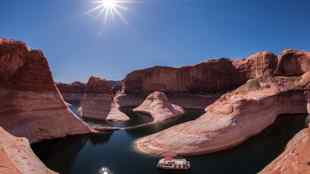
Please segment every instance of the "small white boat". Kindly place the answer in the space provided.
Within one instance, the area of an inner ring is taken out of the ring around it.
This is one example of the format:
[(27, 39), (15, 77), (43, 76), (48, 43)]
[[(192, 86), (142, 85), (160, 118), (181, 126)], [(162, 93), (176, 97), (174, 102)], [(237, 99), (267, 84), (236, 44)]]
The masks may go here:
[(172, 170), (189, 170), (191, 167), (190, 162), (184, 158), (175, 158), (170, 156), (166, 156), (158, 161), (157, 166), (157, 167), (161, 169)]

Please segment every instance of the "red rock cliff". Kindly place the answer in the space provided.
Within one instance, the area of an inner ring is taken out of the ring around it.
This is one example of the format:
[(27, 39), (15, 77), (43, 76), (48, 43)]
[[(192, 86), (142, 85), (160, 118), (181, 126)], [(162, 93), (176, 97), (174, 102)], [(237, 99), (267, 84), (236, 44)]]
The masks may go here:
[(0, 39), (0, 121), (0, 125), (11, 133), (17, 136), (27, 137), (32, 142), (36, 142), (45, 139), (63, 137), (67, 135), (89, 133), (90, 131), (87, 125), (76, 117), (65, 105), (61, 95), (55, 85), (46, 59), (41, 51), (35, 50), (30, 50), (24, 43), (4, 39)]
[(86, 84), (79, 82), (74, 82), (70, 84), (60, 83), (58, 83), (57, 86), (63, 96), (65, 101), (72, 104), (79, 104), (81, 100), (82, 96), (84, 93), (86, 88)]
[(208, 93), (221, 92), (233, 89), (244, 83), (249, 79), (272, 75), (277, 65), (277, 56), (269, 52), (259, 52), (248, 57), (247, 59), (232, 61), (228, 59), (223, 59), (211, 60), (197, 65), (177, 68), (167, 67), (156, 67), (135, 71), (127, 75), (127, 76), (123, 82), (124, 91), (128, 94), (146, 93), (147, 94), (156, 90), (171, 93)]
[(96, 119), (102, 119), (102, 120), (106, 119), (106, 118), (110, 111), (113, 100), (113, 93), (112, 86), (107, 80), (92, 76), (88, 81), (87, 85), (86, 86), (85, 92), (82, 98), (81, 105), (81, 115), (84, 117)]

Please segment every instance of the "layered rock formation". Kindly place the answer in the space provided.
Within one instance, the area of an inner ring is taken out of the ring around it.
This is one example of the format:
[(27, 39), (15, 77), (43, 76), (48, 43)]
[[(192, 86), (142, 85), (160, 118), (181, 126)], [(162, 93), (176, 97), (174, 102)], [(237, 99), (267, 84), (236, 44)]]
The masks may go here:
[(28, 140), (24, 138), (18, 138), (14, 136), (13, 136), (0, 127), (0, 173), (3, 174), (56, 174), (56, 173), (48, 169), (38, 158), (32, 151), (29, 144)]
[(153, 122), (152, 120), (152, 124), (159, 123), (175, 118), (175, 117), (183, 115), (185, 113), (183, 108), (169, 102), (167, 96), (162, 92), (155, 91), (148, 96), (146, 98), (144, 102), (139, 106), (134, 109), (135, 112), (144, 112), (150, 114), (153, 118)]
[(277, 77), (272, 79), (262, 80), (250, 80), (244, 85), (233, 91), (224, 95), (215, 102), (206, 108), (206, 113), (196, 120), (175, 126), (165, 130), (138, 140), (135, 144), (140, 151), (151, 154), (159, 155), (164, 153), (171, 152), (183, 155), (195, 155), (213, 152), (225, 149), (236, 145), (244, 141), (250, 137), (257, 134), (273, 123), (277, 116), (284, 113), (306, 113), (306, 103), (303, 90), (296, 90), (296, 84), (299, 79), (295, 78)]
[(163, 91), (169, 93), (182, 93), (186, 92), (193, 93), (212, 93), (221, 91), (225, 91), (236, 87), (243, 83), (243, 79), (238, 78), (240, 75), (230, 60), (226, 59), (220, 59), (216, 60), (211, 60), (197, 65), (178, 68), (166, 67), (161, 67), (157, 66), (155, 67), (142, 70), (135, 71), (127, 75), (126, 79), (124, 81), (124, 92), (127, 94), (142, 94), (140, 93), (148, 94), (154, 91)]
[(57, 83), (57, 86), (61, 93), (65, 101), (71, 104), (80, 104), (81, 99), (84, 93), (86, 88), (86, 84), (85, 84), (81, 82), (74, 82), (70, 84), (61, 83)]
[[(262, 174), (285, 174), (298, 173), (305, 174), (310, 173), (310, 152), (308, 149), (310, 146), (310, 128), (305, 128), (297, 134), (289, 142), (284, 152), (280, 155), (260, 172)], [(306, 72), (301, 78), (297, 84), (298, 87), (304, 89), (307, 102), (307, 107), (308, 115), (310, 112), (310, 72)], [(306, 123), (309, 124), (309, 118), (307, 118)]]
[(68, 108), (65, 104), (58, 90), (55, 85), (46, 59), (41, 51), (29, 49), (24, 43), (4, 39), (0, 39), (0, 125), (14, 135), (22, 137), (26, 137), (32, 142), (36, 142), (45, 139), (63, 137), (68, 135), (88, 133), (91, 132), (87, 125), (76, 117)]
[(114, 121), (121, 122), (129, 121), (130, 119), (126, 114), (121, 111), (121, 107), (119, 103), (119, 94), (118, 94), (113, 98), (113, 102), (111, 106), (111, 109), (106, 119), (106, 120), (110, 121)]
[(309, 149), (310, 145), (310, 129), (306, 128), (295, 135), (295, 136), (288, 144), (284, 152), (271, 163), (264, 169), (259, 173), (261, 174), (309, 174), (310, 172), (310, 153)]
[(170, 101), (185, 108), (204, 108), (215, 101), (223, 93), (236, 88), (245, 83), (248, 79), (272, 76), (277, 66), (277, 56), (272, 53), (264, 51), (249, 56), (248, 58), (240, 60), (219, 59), (211, 60), (196, 65), (177, 68), (156, 66), (156, 67), (135, 71), (127, 75), (123, 82), (123, 87), (124, 95), (120, 103), (124, 105), (128, 104), (135, 105), (141, 104), (143, 98), (153, 91), (162, 91), (166, 93)]
[(273, 75), (276, 69), (278, 61), (277, 55), (274, 54), (270, 52), (264, 51), (263, 52), (259, 52), (249, 56), (248, 58), (240, 60), (234, 60), (233, 63), (236, 68), (238, 72), (240, 72), (242, 79), (248, 80), (249, 79), (265, 77), (268, 77)]
[(107, 81), (98, 77), (96, 77), (92, 76), (88, 81), (84, 94), (81, 101), (81, 114), (83, 117), (95, 119), (105, 120), (109, 113), (111, 109), (111, 107), (113, 100), (113, 92), (111, 84)]
[(279, 56), (279, 62), (277, 70), (277, 74), (279, 75), (292, 76), (301, 75), (306, 72), (310, 70), (310, 52), (300, 51), (298, 50), (288, 49), (283, 51), (282, 55)]

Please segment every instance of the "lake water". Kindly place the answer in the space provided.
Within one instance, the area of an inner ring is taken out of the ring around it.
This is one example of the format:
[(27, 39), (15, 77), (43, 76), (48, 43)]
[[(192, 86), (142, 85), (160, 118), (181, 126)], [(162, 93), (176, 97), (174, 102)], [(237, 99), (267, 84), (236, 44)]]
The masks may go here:
[[(145, 155), (136, 152), (132, 147), (133, 141), (140, 137), (153, 133), (177, 123), (193, 119), (200, 115), (202, 111), (190, 110), (184, 118), (164, 126), (154, 126), (146, 128), (141, 128), (133, 130), (126, 130), (116, 131), (112, 134), (100, 135), (95, 135), (73, 136), (68, 138), (49, 141), (36, 144), (32, 146), (35, 152), (44, 163), (50, 168), (62, 174), (97, 174), (100, 167), (107, 167), (112, 170), (114, 174), (162, 174), (179, 173), (181, 172), (170, 172), (158, 170), (156, 166), (158, 158)], [(192, 167), (191, 171), (180, 173), (196, 174), (225, 174), (229, 173), (244, 174), (252, 174), (256, 173), (269, 163), (282, 152), (287, 142), (300, 130), (305, 126), (305, 115), (290, 115), (286, 116), (281, 116), (276, 123), (261, 133), (235, 148), (217, 153), (206, 155), (188, 158), (191, 161)]]

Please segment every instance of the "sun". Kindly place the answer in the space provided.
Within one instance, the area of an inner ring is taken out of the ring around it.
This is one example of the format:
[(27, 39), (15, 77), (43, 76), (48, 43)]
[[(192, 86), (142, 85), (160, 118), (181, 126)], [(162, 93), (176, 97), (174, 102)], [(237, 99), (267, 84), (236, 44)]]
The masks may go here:
[(123, 22), (127, 24), (128, 23), (126, 19), (123, 15), (122, 12), (128, 10), (127, 6), (126, 5), (134, 3), (137, 3), (137, 1), (133, 0), (96, 0), (92, 2), (95, 4), (95, 7), (87, 12), (87, 14), (90, 14), (97, 13), (96, 17), (97, 16), (104, 16), (104, 22), (106, 23), (110, 21), (115, 17), (113, 16), (118, 16)]

